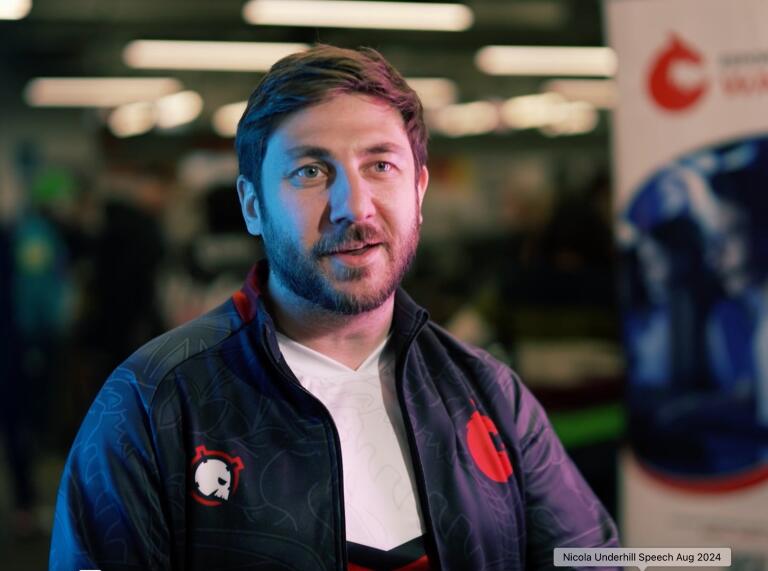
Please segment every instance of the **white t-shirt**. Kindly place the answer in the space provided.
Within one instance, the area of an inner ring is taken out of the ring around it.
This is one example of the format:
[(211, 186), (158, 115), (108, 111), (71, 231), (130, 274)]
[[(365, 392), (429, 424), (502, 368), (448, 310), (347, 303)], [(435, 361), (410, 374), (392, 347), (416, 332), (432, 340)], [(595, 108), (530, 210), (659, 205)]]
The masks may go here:
[(342, 456), (347, 540), (383, 550), (389, 550), (422, 535), (424, 530), (416, 498), (416, 489), (403, 421), (394, 383), (394, 354), (387, 347), (386, 339), (356, 371), (277, 332), (279, 347), (288, 365), (302, 385), (325, 405), (334, 420), (340, 439)]

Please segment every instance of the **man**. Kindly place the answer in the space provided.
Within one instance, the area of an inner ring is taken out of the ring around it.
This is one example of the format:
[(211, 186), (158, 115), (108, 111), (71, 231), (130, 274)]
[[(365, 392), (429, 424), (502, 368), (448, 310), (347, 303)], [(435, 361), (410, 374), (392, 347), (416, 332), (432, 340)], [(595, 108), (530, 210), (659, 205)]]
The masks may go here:
[(73, 446), (60, 489), (51, 554), (51, 569), (269, 569), (302, 570), (391, 569), (502, 570), (550, 568), (554, 546), (616, 546), (616, 528), (563, 451), (538, 403), (510, 370), (480, 350), (459, 343), (435, 324), (398, 286), (417, 249), (423, 197), (427, 188), (426, 135), (419, 99), (399, 75), (377, 52), (320, 46), (277, 62), (257, 87), (240, 122), (236, 142), (241, 171), (237, 187), (248, 231), (262, 237), (267, 259), (255, 267), (242, 290), (220, 308), (147, 344), (113, 373), (94, 404)]

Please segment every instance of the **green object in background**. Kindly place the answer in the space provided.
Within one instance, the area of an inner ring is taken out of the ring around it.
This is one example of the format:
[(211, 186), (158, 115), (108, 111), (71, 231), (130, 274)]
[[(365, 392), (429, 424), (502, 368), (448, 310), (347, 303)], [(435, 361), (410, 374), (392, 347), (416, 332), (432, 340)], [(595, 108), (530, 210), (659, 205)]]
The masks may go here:
[(621, 438), (624, 433), (625, 425), (625, 418), (624, 405), (620, 403), (614, 403), (575, 411), (549, 414), (550, 421), (563, 444), (567, 449)]
[(34, 204), (47, 204), (70, 199), (76, 191), (76, 182), (72, 174), (65, 170), (61, 169), (49, 169), (38, 176), (31, 188), (31, 197)]

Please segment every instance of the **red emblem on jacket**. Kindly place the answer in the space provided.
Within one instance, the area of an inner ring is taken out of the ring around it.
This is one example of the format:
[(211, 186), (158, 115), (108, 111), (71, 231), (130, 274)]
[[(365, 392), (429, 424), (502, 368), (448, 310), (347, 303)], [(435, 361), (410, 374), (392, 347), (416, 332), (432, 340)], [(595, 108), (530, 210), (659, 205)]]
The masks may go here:
[(245, 467), (240, 457), (230, 455), (224, 452), (206, 449), (204, 445), (196, 447), (196, 454), (191, 463), (194, 480), (194, 486), (191, 493), (194, 499), (203, 505), (210, 506), (217, 506), (229, 500), (236, 491), (239, 483), (239, 473)]
[(496, 482), (503, 483), (507, 481), (513, 473), (512, 465), (508, 454), (498, 438), (494, 441), (493, 436), (498, 436), (498, 431), (492, 419), (475, 410), (466, 425), (467, 433), (467, 444), (472, 458), (477, 466), (485, 476)]

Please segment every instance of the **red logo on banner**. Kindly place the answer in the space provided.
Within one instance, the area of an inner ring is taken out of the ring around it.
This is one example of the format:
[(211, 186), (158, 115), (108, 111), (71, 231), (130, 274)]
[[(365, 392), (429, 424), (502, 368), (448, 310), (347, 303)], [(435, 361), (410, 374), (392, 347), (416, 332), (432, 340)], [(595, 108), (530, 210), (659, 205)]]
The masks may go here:
[(676, 35), (672, 34), (669, 43), (655, 59), (649, 76), (648, 87), (652, 99), (662, 108), (671, 111), (681, 111), (691, 106), (703, 95), (707, 88), (707, 82), (703, 79), (694, 85), (684, 85), (672, 70), (681, 63), (691, 67), (703, 68), (703, 57), (693, 48), (685, 43)]
[(478, 468), (482, 471), (485, 476), (496, 482), (502, 483), (507, 481), (513, 472), (512, 464), (503, 444), (494, 441), (493, 437), (498, 437), (498, 431), (492, 419), (487, 416), (482, 415), (476, 410), (471, 416), (466, 426), (467, 432), (467, 442), (470, 454)]

